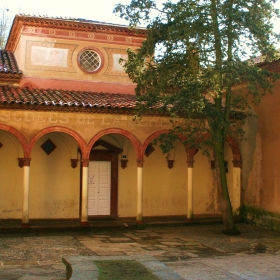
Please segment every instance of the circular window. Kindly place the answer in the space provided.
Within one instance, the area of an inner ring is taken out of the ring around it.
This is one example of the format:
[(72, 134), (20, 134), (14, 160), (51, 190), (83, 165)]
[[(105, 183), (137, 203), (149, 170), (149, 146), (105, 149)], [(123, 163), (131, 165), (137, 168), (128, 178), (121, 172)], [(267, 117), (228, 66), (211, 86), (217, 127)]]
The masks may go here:
[(86, 49), (81, 52), (79, 56), (79, 64), (82, 69), (87, 72), (95, 72), (99, 70), (102, 62), (101, 57), (97, 52), (91, 49)]

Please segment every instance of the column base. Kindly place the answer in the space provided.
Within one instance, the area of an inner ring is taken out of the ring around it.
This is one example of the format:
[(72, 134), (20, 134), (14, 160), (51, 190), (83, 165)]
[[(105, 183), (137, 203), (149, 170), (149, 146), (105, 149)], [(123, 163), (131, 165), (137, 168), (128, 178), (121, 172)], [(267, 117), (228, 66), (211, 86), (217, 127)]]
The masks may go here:
[(187, 218), (186, 221), (189, 222), (193, 221), (195, 219), (191, 218)]
[(82, 222), (81, 221), (80, 226), (85, 227), (89, 227), (89, 223), (87, 222)]
[(22, 223), (21, 226), (21, 228), (30, 228), (30, 224), (28, 223)]
[(142, 224), (144, 222), (141, 220), (136, 220), (137, 225), (138, 224)]

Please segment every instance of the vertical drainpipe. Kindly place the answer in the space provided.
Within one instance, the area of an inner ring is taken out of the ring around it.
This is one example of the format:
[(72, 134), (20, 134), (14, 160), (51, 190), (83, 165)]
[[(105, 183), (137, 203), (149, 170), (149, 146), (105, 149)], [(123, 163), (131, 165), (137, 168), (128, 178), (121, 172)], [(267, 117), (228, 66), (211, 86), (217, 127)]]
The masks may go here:
[(23, 180), (23, 198), (22, 217), (22, 227), (29, 227), (29, 197), (30, 179), (30, 164), (31, 158), (23, 158), (23, 173), (24, 171)]
[(187, 162), (188, 164), (188, 200), (187, 217), (188, 219), (192, 219), (193, 217), (193, 165), (194, 161), (193, 158), (188, 158)]
[(137, 209), (136, 222), (141, 223), (143, 218), (143, 160), (141, 159), (137, 159)]
[(81, 225), (84, 226), (88, 226), (88, 185), (89, 159), (82, 159), (82, 189), (81, 214)]

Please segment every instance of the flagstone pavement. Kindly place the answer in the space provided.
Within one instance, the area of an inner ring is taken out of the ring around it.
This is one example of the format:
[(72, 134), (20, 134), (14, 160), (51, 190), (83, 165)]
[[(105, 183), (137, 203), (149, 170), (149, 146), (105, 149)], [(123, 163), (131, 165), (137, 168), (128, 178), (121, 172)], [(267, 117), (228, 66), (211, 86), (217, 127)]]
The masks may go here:
[(86, 231), (37, 231), (14, 233), (0, 233), (0, 280), (65, 280), (65, 266), (62, 262), (62, 256), (81, 256), (107, 258), (121, 258), (125, 256), (140, 257), (146, 256), (152, 257), (164, 265), (180, 279), (280, 279), (280, 233), (241, 223), (237, 225), (242, 234), (238, 236), (228, 236), (221, 233), (222, 224), (206, 225), (174, 226), (163, 226), (134, 229), (124, 227), (116, 229), (93, 229)]

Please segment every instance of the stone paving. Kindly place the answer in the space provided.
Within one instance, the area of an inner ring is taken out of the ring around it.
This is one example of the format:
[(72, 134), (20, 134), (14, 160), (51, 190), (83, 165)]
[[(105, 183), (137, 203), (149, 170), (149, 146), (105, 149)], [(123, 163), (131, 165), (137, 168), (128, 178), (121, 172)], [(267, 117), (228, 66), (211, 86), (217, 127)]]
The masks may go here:
[(134, 229), (126, 228), (111, 230), (102, 229), (98, 230), (62, 232), (36, 232), (16, 234), (12, 233), (0, 234), (0, 280), (65, 280), (65, 267), (62, 263), (62, 256), (83, 256), (106, 257), (143, 256), (152, 257), (164, 264), (184, 279), (280, 279), (280, 236), (279, 232), (274, 232), (244, 224), (238, 224), (241, 235), (232, 237), (221, 234), (222, 224), (216, 225), (199, 225), (179, 227), (152, 227), (140, 229)]

